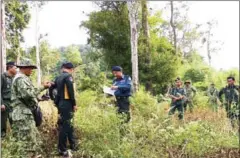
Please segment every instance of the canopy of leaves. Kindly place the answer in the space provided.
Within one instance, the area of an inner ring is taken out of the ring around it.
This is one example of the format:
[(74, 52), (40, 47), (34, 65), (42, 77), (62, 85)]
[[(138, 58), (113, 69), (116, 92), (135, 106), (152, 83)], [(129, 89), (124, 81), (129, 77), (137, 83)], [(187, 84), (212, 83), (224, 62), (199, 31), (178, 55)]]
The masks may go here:
[(19, 47), (20, 49), (20, 43), (25, 41), (24, 40), (23, 35), (22, 36), (23, 31), (27, 26), (29, 22), (30, 18), (29, 8), (26, 2), (21, 2), (17, 0), (13, 0), (9, 1), (5, 1), (5, 7), (6, 35), (8, 47), (7, 48), (7, 58), (10, 60), (16, 60), (16, 57), (19, 52), (20, 52)]

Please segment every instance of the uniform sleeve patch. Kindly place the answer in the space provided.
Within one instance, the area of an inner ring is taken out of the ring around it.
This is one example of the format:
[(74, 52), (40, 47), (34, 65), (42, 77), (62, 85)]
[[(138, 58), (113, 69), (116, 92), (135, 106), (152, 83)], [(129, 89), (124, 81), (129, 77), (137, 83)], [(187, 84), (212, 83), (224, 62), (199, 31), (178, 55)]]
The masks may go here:
[(69, 77), (69, 79), (72, 83), (73, 82), (73, 78), (71, 77)]

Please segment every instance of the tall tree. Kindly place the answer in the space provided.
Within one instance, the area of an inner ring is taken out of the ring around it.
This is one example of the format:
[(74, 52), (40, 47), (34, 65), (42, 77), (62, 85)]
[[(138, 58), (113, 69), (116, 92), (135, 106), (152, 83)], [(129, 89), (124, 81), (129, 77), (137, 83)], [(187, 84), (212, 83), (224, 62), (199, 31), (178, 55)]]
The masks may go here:
[(129, 13), (130, 28), (131, 36), (130, 40), (131, 44), (131, 52), (132, 70), (133, 88), (134, 92), (138, 91), (139, 82), (138, 65), (138, 32), (137, 28), (138, 10), (138, 2), (134, 1), (127, 1), (127, 5)]
[(37, 84), (40, 88), (41, 84), (41, 64), (39, 49), (39, 45), (41, 38), (43, 38), (42, 34), (39, 35), (39, 27), (38, 23), (39, 17), (39, 12), (42, 7), (44, 4), (45, 3), (41, 1), (39, 2), (34, 2), (34, 4), (33, 4), (36, 10), (36, 28), (35, 32), (36, 44), (36, 63), (38, 68), (37, 71)]
[(166, 8), (169, 12), (170, 17), (169, 18), (169, 22), (164, 22), (162, 26), (161, 27), (163, 31), (163, 36), (167, 36), (174, 46), (175, 49), (177, 54), (181, 54), (183, 58), (183, 59), (187, 59), (190, 54), (194, 52), (198, 49), (198, 45), (201, 41), (200, 40), (204, 33), (200, 30), (202, 26), (203, 25), (197, 24), (193, 24), (195, 23), (190, 22), (188, 15), (189, 6), (188, 2), (176, 1), (171, 1), (167, 4)]
[(5, 1), (5, 9), (6, 29), (7, 49), (7, 58), (10, 60), (15, 60), (20, 59), (21, 54), (20, 47), (20, 43), (25, 41), (24, 40), (23, 35), (22, 36), (23, 31), (27, 26), (29, 22), (30, 18), (29, 8), (27, 3), (25, 2), (21, 2), (17, 0), (13, 0), (9, 1)]
[(0, 59), (1, 58), (0, 62), (1, 68), (1, 72), (5, 72), (6, 70), (6, 41), (5, 26), (5, 5), (3, 1), (1, 1), (1, 55)]
[(176, 26), (174, 22), (174, 6), (173, 1), (170, 1), (171, 13), (170, 24), (172, 28), (173, 34), (173, 43), (175, 51), (175, 54), (177, 54), (177, 39), (176, 30)]
[(220, 41), (214, 40), (212, 39), (213, 35), (213, 30), (215, 26), (216, 28), (217, 22), (216, 20), (211, 20), (207, 22), (207, 30), (205, 32), (205, 36), (202, 40), (202, 44), (205, 44), (206, 43), (207, 50), (208, 62), (211, 67), (211, 63), (212, 55), (213, 53), (217, 53), (220, 49), (220, 45), (224, 44)]
[[(150, 71), (151, 58), (150, 41), (150, 34), (148, 20), (148, 13), (147, 2), (146, 0), (142, 0), (141, 2), (142, 12), (142, 38), (141, 42), (143, 49), (144, 63), (141, 64), (144, 64), (144, 73), (146, 73)], [(145, 87), (147, 91), (151, 91), (152, 89), (152, 83), (151, 79), (148, 78), (146, 81)]]
[(130, 31), (129, 27), (130, 27), (128, 16), (128, 12), (126, 2), (101, 1), (96, 4), (100, 7), (100, 11), (96, 11), (89, 14), (89, 20), (82, 22), (80, 26), (86, 28), (90, 37), (89, 37), (88, 41), (91, 45), (93, 47), (101, 51), (105, 62), (108, 68), (115, 65), (120, 65), (124, 68), (124, 73), (131, 75), (131, 60), (129, 60), (131, 57), (130, 35)]

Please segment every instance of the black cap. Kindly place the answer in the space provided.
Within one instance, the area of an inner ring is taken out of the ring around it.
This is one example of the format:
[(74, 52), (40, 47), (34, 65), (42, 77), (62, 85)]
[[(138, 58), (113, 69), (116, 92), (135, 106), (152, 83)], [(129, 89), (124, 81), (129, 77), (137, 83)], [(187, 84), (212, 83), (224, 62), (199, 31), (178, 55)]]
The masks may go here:
[(62, 68), (70, 69), (74, 68), (73, 64), (70, 62), (65, 62), (67, 63), (63, 63), (61, 67)]
[(122, 71), (122, 67), (118, 66), (113, 66), (112, 69), (112, 71)]
[(11, 62), (13, 61), (6, 63), (7, 66), (16, 66), (15, 62)]

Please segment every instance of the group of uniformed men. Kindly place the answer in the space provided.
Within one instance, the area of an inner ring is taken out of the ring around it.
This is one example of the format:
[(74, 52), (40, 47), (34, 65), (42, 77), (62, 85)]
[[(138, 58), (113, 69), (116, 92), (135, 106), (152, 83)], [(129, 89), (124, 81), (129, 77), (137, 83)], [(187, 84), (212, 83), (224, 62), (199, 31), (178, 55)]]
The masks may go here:
[[(38, 109), (38, 102), (41, 101), (39, 94), (44, 90), (50, 88), (51, 90), (56, 89), (54, 101), (60, 115), (58, 122), (59, 124), (59, 137), (58, 148), (59, 154), (65, 157), (69, 157), (70, 153), (67, 147), (67, 139), (69, 142), (71, 150), (78, 150), (74, 136), (73, 127), (73, 115), (77, 108), (74, 94), (73, 79), (72, 74), (74, 70), (73, 64), (69, 62), (63, 63), (61, 67), (61, 73), (54, 82), (44, 82), (42, 87), (38, 88), (34, 87), (30, 78), (33, 70), (38, 68), (28, 60), (22, 60), (18, 66), (13, 62), (7, 62), (7, 71), (1, 75), (1, 137), (4, 138), (7, 130), (7, 119), (9, 119), (13, 137), (15, 142), (19, 142), (24, 151), (18, 156), (22, 158), (33, 157), (33, 158), (42, 157), (36, 152), (40, 151), (40, 146), (41, 142), (33, 113), (34, 109)], [(125, 116), (125, 122), (130, 121), (129, 102), (129, 96), (131, 96), (131, 78), (128, 76), (123, 74), (121, 66), (115, 66), (112, 68), (112, 72), (115, 77), (111, 89), (115, 91), (116, 100), (117, 100), (118, 113)], [(17, 72), (17, 68), (19, 68), (19, 72)]]
[[(227, 116), (231, 121), (231, 122), (237, 119), (239, 119), (239, 86), (235, 85), (235, 78), (231, 76), (230, 76), (228, 77), (227, 78), (227, 86), (218, 91), (214, 83), (211, 83), (211, 84), (207, 92), (209, 99), (208, 101), (210, 105), (212, 110), (217, 113), (219, 105), (220, 107), (224, 106), (226, 110)], [(186, 86), (182, 87), (182, 82), (179, 77), (175, 80), (175, 86), (170, 89), (168, 96), (172, 99), (171, 106), (169, 111), (169, 115), (174, 115), (176, 108), (179, 112), (178, 116), (180, 120), (183, 119), (184, 113), (187, 109), (187, 105), (189, 105), (190, 112), (194, 111), (193, 110), (193, 99), (196, 94), (196, 88), (193, 87), (190, 80), (185, 81), (184, 85)], [(225, 98), (223, 101), (222, 95), (224, 94)]]
[[(44, 82), (42, 87), (38, 88), (34, 87), (29, 77), (32, 73), (32, 69), (38, 69), (35, 65), (31, 64), (29, 60), (23, 60), (18, 66), (13, 62), (7, 62), (7, 72), (1, 75), (1, 133), (2, 139), (6, 134), (6, 126), (7, 120), (8, 118), (12, 129), (12, 134), (16, 142), (21, 142), (22, 149), (25, 149), (23, 155), (19, 156), (24, 158), (29, 157), (40, 157), (37, 153), (41, 141), (38, 132), (32, 111), (38, 107), (38, 103), (40, 100), (38, 96), (40, 92), (48, 88), (57, 90), (54, 102), (58, 109), (60, 115), (59, 137), (58, 148), (59, 154), (68, 157), (69, 153), (67, 149), (67, 139), (69, 142), (71, 150), (78, 150), (74, 136), (73, 127), (73, 115), (77, 108), (74, 94), (73, 79), (72, 74), (74, 70), (73, 64), (69, 62), (63, 63), (61, 69), (61, 73), (54, 82)], [(115, 91), (115, 95), (117, 102), (118, 113), (124, 116), (124, 122), (129, 122), (130, 118), (130, 105), (129, 98), (131, 95), (131, 88), (132, 84), (131, 77), (123, 74), (122, 68), (119, 66), (112, 66), (112, 72), (115, 77), (111, 89)], [(183, 118), (188, 105), (191, 113), (193, 110), (193, 98), (196, 94), (196, 89), (191, 85), (191, 81), (187, 80), (184, 88), (181, 87), (182, 83), (179, 77), (175, 81), (175, 87), (170, 89), (169, 96), (172, 100), (169, 115), (173, 115), (176, 109), (179, 111), (179, 119), (183, 119)], [(213, 83), (209, 90), (209, 96), (215, 110), (217, 109), (216, 98), (221, 98), (221, 94), (225, 94), (225, 100), (224, 104), (229, 118), (233, 118), (235, 116), (232, 112), (231, 106), (234, 102), (238, 104), (239, 98), (238, 87), (234, 85), (235, 78), (231, 77), (227, 77), (228, 85), (218, 93)], [(17, 68), (19, 68), (19, 72), (17, 74)]]

